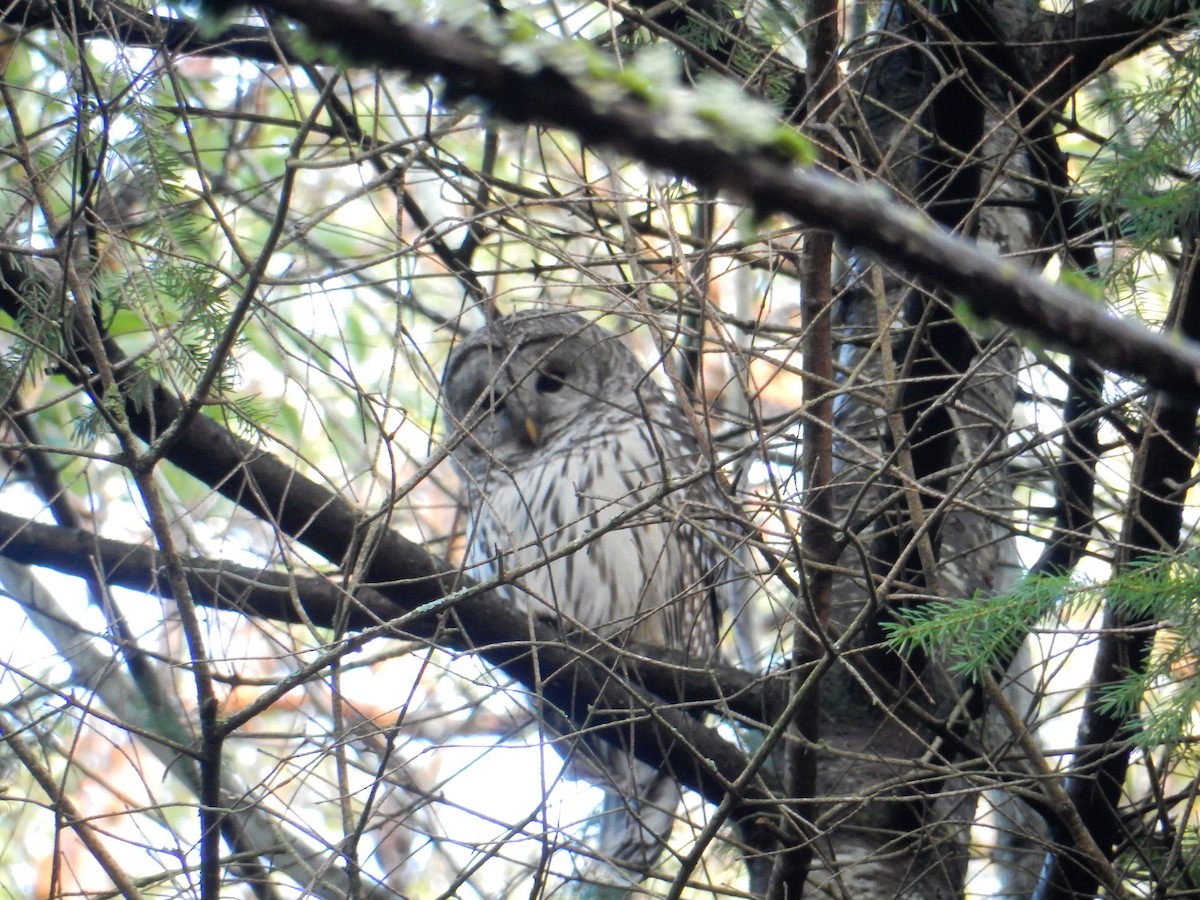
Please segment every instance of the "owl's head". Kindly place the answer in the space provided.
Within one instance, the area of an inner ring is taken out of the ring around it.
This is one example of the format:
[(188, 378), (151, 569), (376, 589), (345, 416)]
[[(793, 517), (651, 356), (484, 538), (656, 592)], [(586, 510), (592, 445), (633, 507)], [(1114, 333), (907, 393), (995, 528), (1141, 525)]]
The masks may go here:
[(463, 428), (469, 435), (454, 455), (470, 469), (477, 460), (490, 457), (504, 464), (518, 463), (564, 436), (578, 422), (582, 434), (592, 434), (600, 423), (589, 422), (613, 407), (629, 412), (638, 410), (637, 394), (648, 379), (631, 351), (616, 336), (575, 313), (556, 311), (523, 311), (498, 319), (463, 339), (450, 354), (443, 376), (443, 395), (452, 423)]

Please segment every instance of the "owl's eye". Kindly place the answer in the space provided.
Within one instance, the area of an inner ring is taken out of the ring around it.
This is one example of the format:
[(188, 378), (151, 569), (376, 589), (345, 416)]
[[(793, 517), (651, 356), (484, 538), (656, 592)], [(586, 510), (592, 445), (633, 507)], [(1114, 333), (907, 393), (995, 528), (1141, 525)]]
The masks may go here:
[(567, 372), (556, 369), (550, 369), (545, 371), (539, 372), (534, 386), (537, 393), (546, 394), (555, 393), (562, 389), (565, 384)]

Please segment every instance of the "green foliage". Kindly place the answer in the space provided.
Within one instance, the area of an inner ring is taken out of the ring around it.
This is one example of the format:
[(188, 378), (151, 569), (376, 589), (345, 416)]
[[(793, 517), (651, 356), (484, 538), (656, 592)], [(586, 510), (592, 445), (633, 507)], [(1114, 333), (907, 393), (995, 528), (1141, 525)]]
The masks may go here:
[(1104, 299), (1103, 285), (1087, 275), (1073, 269), (1063, 268), (1059, 274), (1059, 283), (1081, 294), (1094, 300), (1098, 303), (1103, 303)]
[(81, 446), (90, 447), (94, 446), (101, 436), (108, 432), (108, 423), (100, 409), (93, 405), (84, 405), (80, 412), (71, 423), (72, 429), (71, 433), (73, 442)]
[(1186, 6), (1192, 9), (1197, 8), (1194, 1), (1182, 5), (1178, 0), (1134, 0), (1129, 4), (1135, 15), (1150, 17), (1155, 17), (1161, 15), (1178, 15), (1182, 6)]
[(1138, 880), (1148, 883), (1161, 882), (1173, 877), (1180, 884), (1195, 884), (1200, 882), (1200, 833), (1194, 825), (1184, 825), (1177, 833), (1172, 829), (1163, 829), (1156, 820), (1151, 832), (1138, 836), (1142, 839), (1128, 842), (1128, 850), (1119, 856), (1118, 863), (1132, 880)]
[(1141, 562), (1103, 584), (1082, 584), (1065, 577), (1028, 578), (1009, 594), (990, 598), (978, 597), (932, 602), (896, 611), (896, 621), (885, 625), (891, 647), (903, 654), (922, 652), (946, 659), (954, 673), (974, 679), (987, 670), (1007, 661), (1028, 633), (1050, 617), (1060, 618), (1105, 604), (1116, 627), (1136, 630), (1154, 629), (1154, 641), (1144, 667), (1103, 688), (1100, 709), (1110, 714), (1138, 719), (1139, 729), (1129, 737), (1141, 748), (1178, 747), (1188, 753), (1195, 715), (1200, 706), (1200, 579), (1200, 550), (1178, 556)]
[(1200, 158), (1200, 46), (1191, 39), (1178, 41), (1154, 66), (1143, 60), (1130, 62), (1120, 70), (1121, 77), (1097, 80), (1091, 90), (1092, 110), (1102, 121), (1098, 128), (1110, 135), (1080, 176), (1085, 193), (1084, 212), (1098, 219), (1108, 234), (1135, 252), (1118, 255), (1107, 275), (1115, 287), (1135, 281), (1141, 253), (1174, 253), (1179, 234), (1195, 234), (1200, 226), (1195, 214), (1200, 198), (1200, 185), (1193, 175)]
[(1100, 709), (1113, 714), (1127, 716), (1141, 715), (1140, 728), (1132, 737), (1143, 749), (1178, 745), (1189, 757), (1195, 753), (1188, 745), (1195, 713), (1200, 706), (1200, 680), (1197, 676), (1197, 652), (1200, 648), (1200, 552), (1193, 551), (1174, 559), (1164, 559), (1139, 563), (1109, 585), (1108, 598), (1124, 622), (1133, 623), (1134, 627), (1147, 627), (1146, 623), (1157, 624), (1153, 649), (1142, 672), (1128, 672), (1126, 677), (1104, 689)]
[(1033, 627), (1040, 621), (1061, 608), (1079, 589), (1066, 577), (1028, 578), (1009, 594), (988, 598), (978, 595), (971, 598), (933, 601), (895, 611), (896, 621), (884, 624), (891, 646), (903, 655), (919, 652), (946, 658), (951, 670), (957, 674), (973, 678), (1010, 656)]

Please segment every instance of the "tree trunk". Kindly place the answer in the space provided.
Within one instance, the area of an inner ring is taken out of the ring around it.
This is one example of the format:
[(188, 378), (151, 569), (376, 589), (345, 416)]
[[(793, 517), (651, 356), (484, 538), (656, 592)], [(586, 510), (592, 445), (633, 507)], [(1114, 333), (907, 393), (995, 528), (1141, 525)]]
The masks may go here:
[[(1020, 571), (1011, 534), (1012, 488), (1006, 439), (1014, 411), (1021, 352), (1003, 329), (971, 327), (955, 308), (959, 298), (928, 290), (930, 286), (856, 256), (835, 306), (842, 394), (835, 423), (841, 552), (834, 629), (856, 651), (843, 656), (824, 684), (818, 814), (823, 836), (809, 884), (857, 897), (953, 897), (962, 893), (978, 794), (971, 784), (943, 773), (956, 754), (928, 725), (949, 715), (964, 687), (933, 659), (903, 661), (878, 646), (890, 610), (939, 598), (994, 594), (1010, 587)], [(1044, 231), (1026, 138), (1018, 129), (1013, 92), (986, 66), (987, 41), (1023, 33), (1032, 13), (1011, 5), (999, 35), (987, 34), (971, 3), (940, 14), (896, 4), (881, 15), (881, 33), (852, 59), (852, 82), (860, 116), (842, 123), (849, 132), (870, 135), (861, 160), (844, 160), (849, 176), (878, 179), (925, 210), (940, 225), (994, 245), (1015, 263), (1037, 267), (1045, 261)], [(1034, 850), (1006, 847), (1007, 895), (1025, 894)], [(1013, 736), (982, 728), (982, 719), (969, 730), (979, 749)], [(1000, 800), (1003, 813), (1029, 834), (1026, 812)], [(1022, 715), (1028, 711), (1030, 694), (1015, 683), (1010, 693)], [(1014, 679), (1027, 670), (1023, 660), (1013, 660)]]

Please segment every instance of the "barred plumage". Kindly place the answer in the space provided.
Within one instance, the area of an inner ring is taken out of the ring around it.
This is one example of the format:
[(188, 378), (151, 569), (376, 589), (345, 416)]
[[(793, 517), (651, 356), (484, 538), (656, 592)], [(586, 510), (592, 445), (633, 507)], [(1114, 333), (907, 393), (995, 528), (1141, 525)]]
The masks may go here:
[[(717, 606), (733, 607), (735, 590), (722, 575), (735, 553), (728, 538), (735, 509), (711, 474), (678, 488), (678, 481), (712, 467), (688, 417), (651, 381), (630, 350), (614, 335), (574, 313), (534, 311), (503, 317), (461, 341), (447, 362), (443, 383), (448, 414), (465, 435), (452, 454), (465, 480), (472, 525), (468, 562), (476, 579), (528, 569), (501, 590), (539, 617), (559, 619), (562, 628), (582, 626), (610, 639), (625, 639), (688, 650), (702, 663), (717, 649)], [(576, 771), (605, 787), (610, 798), (601, 827), (600, 852), (642, 872), (656, 862), (672, 825), (680, 794), (672, 778), (613, 748), (600, 745)]]

